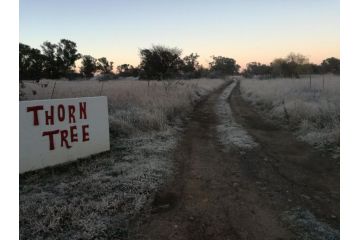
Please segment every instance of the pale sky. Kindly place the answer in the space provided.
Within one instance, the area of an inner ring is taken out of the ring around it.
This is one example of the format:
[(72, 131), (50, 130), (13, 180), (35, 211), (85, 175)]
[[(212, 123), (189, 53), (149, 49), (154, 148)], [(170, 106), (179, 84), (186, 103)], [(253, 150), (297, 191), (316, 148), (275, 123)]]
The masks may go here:
[(154, 43), (182, 49), (184, 56), (194, 51), (200, 55), (199, 61), (207, 67), (211, 55), (231, 57), (235, 59), (242, 68), (249, 62), (255, 61), (268, 64), (276, 57), (284, 57), (291, 52), (301, 53), (308, 57), (311, 62), (318, 63), (328, 57), (340, 57), (339, 42), (340, 38), (339, 25), (339, 0), (226, 0), (220, 1), (180, 0), (147, 0), (78, 0), (74, 1), (66, 0), (57, 1), (53, 0), (20, 0), (20, 42), (39, 49), (41, 44), (47, 40), (56, 44), (62, 37), (76, 42), (80, 53), (91, 55), (96, 58), (104, 57), (113, 62), (115, 67), (120, 64), (127, 63), (137, 66), (140, 62), (139, 53), (139, 48), (150, 48)]

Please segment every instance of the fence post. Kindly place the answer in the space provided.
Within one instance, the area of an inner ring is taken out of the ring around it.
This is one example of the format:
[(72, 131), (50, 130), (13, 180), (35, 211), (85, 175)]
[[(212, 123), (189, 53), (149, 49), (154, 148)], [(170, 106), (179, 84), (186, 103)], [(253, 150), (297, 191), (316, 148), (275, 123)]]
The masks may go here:
[(101, 87), (99, 95), (100, 97), (102, 94), (104, 83), (104, 81), (102, 81)]
[(325, 82), (324, 74), (322, 74), (322, 87), (323, 91), (324, 89), (325, 84), (324, 86)]
[(55, 79), (54, 87), (53, 87), (50, 99), (54, 98), (53, 97), (53, 96), (55, 89), (57, 81)]

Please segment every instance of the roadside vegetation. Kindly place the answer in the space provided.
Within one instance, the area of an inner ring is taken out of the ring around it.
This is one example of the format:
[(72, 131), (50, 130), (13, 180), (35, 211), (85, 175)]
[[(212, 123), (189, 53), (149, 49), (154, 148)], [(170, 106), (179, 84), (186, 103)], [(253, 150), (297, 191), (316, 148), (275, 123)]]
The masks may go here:
[[(115, 129), (123, 133), (148, 132), (154, 130), (165, 130), (169, 125), (173, 125), (177, 117), (186, 115), (200, 98), (217, 88), (224, 83), (224, 79), (206, 79), (205, 78), (182, 81), (152, 81), (149, 86), (146, 81), (132, 80), (126, 80), (118, 81), (114, 80), (108, 81), (60, 81), (42, 80), (38, 83), (28, 82), (24, 82), (24, 100), (83, 97), (103, 95), (108, 97), (111, 130)], [(32, 94), (36, 91), (36, 95)]]
[(304, 76), (300, 79), (281, 78), (260, 80), (258, 79), (244, 79), (240, 81), (241, 92), (243, 97), (254, 105), (272, 119), (276, 121), (278, 125), (287, 126), (293, 130), (298, 138), (324, 150), (332, 152), (334, 157), (339, 158), (340, 132), (340, 77), (337, 75), (330, 74), (328, 75), (322, 75)]
[[(152, 81), (148, 87), (148, 81), (130, 80), (118, 81), (114, 80), (102, 82), (98, 81), (62, 81), (42, 80), (37, 83), (24, 81), (27, 99), (38, 99), (61, 98), (104, 95), (108, 97), (111, 138), (111, 152), (64, 165), (23, 174), (20, 178), (20, 239), (131, 239), (128, 232), (129, 225), (152, 199), (154, 195), (173, 173), (174, 165), (171, 153), (182, 133), (183, 124), (196, 102), (224, 84), (224, 79), (195, 79), (186, 81)], [(32, 92), (36, 90), (37, 94), (33, 96)], [(47, 87), (40, 86), (47, 83)]]
[[(20, 178), (20, 239), (128, 239), (128, 228), (131, 223), (151, 200), (164, 182), (173, 174), (174, 168), (171, 153), (182, 133), (182, 127), (196, 103), (227, 82), (222, 78), (214, 78), (224, 76), (225, 72), (218, 71), (209, 78), (202, 78), (210, 72), (201, 67), (197, 62), (198, 54), (181, 57), (181, 50), (158, 46), (141, 50), (141, 67), (134, 67), (128, 64), (122, 64), (116, 67), (117, 73), (113, 72), (113, 63), (104, 57), (96, 59), (91, 56), (77, 53), (76, 44), (68, 40), (61, 40), (59, 44), (52, 44), (46, 41), (42, 46), (42, 51), (20, 44), (20, 100), (67, 98), (104, 95), (108, 97), (109, 111), (111, 151), (107, 153), (63, 165), (22, 174)], [(75, 61), (81, 61), (80, 72), (75, 71)]]

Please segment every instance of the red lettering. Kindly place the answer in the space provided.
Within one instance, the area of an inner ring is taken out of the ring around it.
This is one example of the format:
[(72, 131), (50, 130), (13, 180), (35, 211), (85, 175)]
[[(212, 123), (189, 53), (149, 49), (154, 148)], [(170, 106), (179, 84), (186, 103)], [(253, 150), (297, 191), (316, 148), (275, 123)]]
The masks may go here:
[(70, 128), (70, 132), (71, 142), (78, 142), (78, 140), (77, 127), (75, 126), (71, 126)]
[(80, 109), (80, 119), (87, 119), (86, 110), (86, 102), (81, 102), (79, 103)]
[(87, 125), (83, 125), (82, 128), (82, 138), (83, 142), (91, 140), (89, 138), (89, 133), (90, 132), (86, 131), (86, 128), (88, 131), (89, 126), (88, 123)]
[(38, 106), (27, 107), (27, 112), (31, 112), (32, 110), (33, 114), (33, 123), (35, 126), (39, 125), (38, 112), (39, 110), (43, 110), (43, 106), (40, 105)]
[(54, 123), (54, 106), (51, 106), (50, 109), (50, 113), (49, 115), (49, 111), (45, 111), (45, 113), (46, 125), (50, 125), (49, 124), (53, 125)]
[(54, 134), (58, 134), (59, 132), (59, 130), (55, 130), (51, 131), (47, 131), (43, 132), (42, 136), (49, 136), (49, 145), (50, 143), (49, 148), (50, 150), (54, 150), (55, 149), (54, 142)]
[(65, 117), (65, 109), (63, 105), (61, 104), (59, 105), (58, 106), (58, 118), (60, 122), (64, 121)]
[(67, 139), (68, 135), (68, 131), (67, 130), (63, 130), (60, 132), (61, 138), (61, 146), (62, 148), (65, 144), (66, 148), (71, 148), (71, 146), (69, 146)]
[(75, 107), (74, 105), (70, 105), (68, 106), (69, 112), (69, 123), (74, 123), (76, 122), (74, 112), (75, 114)]

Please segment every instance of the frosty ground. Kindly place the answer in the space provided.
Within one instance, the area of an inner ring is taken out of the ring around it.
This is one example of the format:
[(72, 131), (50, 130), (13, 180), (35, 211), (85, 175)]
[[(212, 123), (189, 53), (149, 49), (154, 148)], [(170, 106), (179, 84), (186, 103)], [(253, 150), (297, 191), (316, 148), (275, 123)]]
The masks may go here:
[[(70, 82), (66, 81), (48, 81), (44, 80), (38, 84), (31, 82), (26, 82), (24, 99), (48, 99), (52, 93), (54, 98), (60, 98), (98, 95), (101, 90), (103, 95), (108, 96), (109, 105), (111, 136), (111, 151), (98, 156), (62, 166), (30, 173), (20, 176), (20, 239), (110, 239), (126, 238), (130, 221), (136, 217), (153, 195), (171, 174), (173, 170), (173, 164), (170, 154), (181, 134), (183, 123), (195, 104), (212, 91), (226, 82), (220, 79), (197, 79), (188, 81), (168, 82), (149, 82), (132, 80), (99, 82), (93, 81)], [(47, 88), (40, 85), (47, 84)]]
[(299, 139), (327, 152), (330, 151), (335, 158), (339, 158), (340, 129), (340, 77), (337, 75), (327, 74), (325, 75), (310, 75), (297, 79), (284, 78), (280, 79), (243, 79), (241, 82), (241, 90), (243, 98), (255, 106), (257, 110), (267, 117), (277, 122), (276, 124), (290, 128)]
[[(175, 149), (174, 157), (177, 168), (175, 176), (157, 195), (150, 209), (156, 209), (131, 231), (131, 239), (339, 239), (339, 167), (336, 160), (324, 153), (314, 149), (311, 145), (298, 140), (292, 132), (270, 123), (257, 113), (250, 104), (242, 99), (239, 86), (234, 83), (225, 88), (217, 91), (204, 102), (199, 104), (191, 116), (191, 120), (187, 125), (182, 138)], [(222, 131), (224, 123), (228, 130)]]
[[(122, 83), (75, 83), (94, 90), (92, 95), (102, 91), (110, 97), (111, 151), (91, 159), (87, 159), (68, 165), (27, 174), (20, 177), (20, 239), (29, 239), (175, 239), (339, 239), (339, 160), (323, 149), (316, 149), (301, 140), (300, 136), (291, 130), (290, 123), (281, 123), (281, 127), (259, 107), (256, 111), (249, 101), (250, 94), (243, 80), (230, 81), (202, 79), (185, 82), (152, 83), (149, 88), (146, 82)], [(26, 89), (25, 96), (39, 98), (48, 96), (52, 92), (36, 85), (37, 89)], [(67, 83), (59, 82), (56, 88), (60, 94), (81, 95), (78, 88), (76, 94), (57, 87), (69, 88)], [(113, 88), (117, 84), (122, 88)], [(35, 90), (37, 95), (30, 95)], [(255, 99), (261, 99), (259, 94)]]

